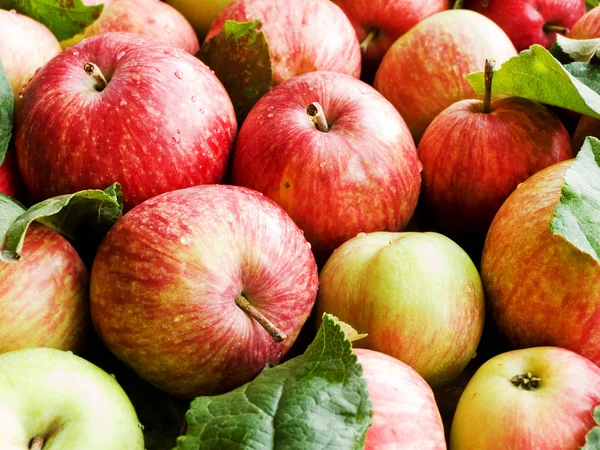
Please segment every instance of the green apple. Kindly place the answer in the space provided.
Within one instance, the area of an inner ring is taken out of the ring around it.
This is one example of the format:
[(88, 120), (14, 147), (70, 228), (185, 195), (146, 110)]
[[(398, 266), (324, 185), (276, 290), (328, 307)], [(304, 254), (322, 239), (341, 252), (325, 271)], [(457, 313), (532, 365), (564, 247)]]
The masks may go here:
[(0, 355), (0, 450), (126, 450), (145, 450), (141, 428), (135, 411), (127, 396), (114, 378), (96, 366), (69, 352), (46, 348), (32, 348), (13, 351)]
[(473, 357), (482, 334), (484, 319), (484, 299), (481, 281), (477, 270), (468, 255), (455, 243), (441, 234), (409, 232), (396, 233), (386, 232), (361, 234), (345, 243), (335, 251), (322, 269), (317, 300), (319, 318), (326, 311), (368, 336), (354, 344), (390, 355), (408, 364), (433, 386), (443, 385), (457, 377)]
[(205, 36), (210, 28), (213, 21), (216, 17), (232, 0), (167, 0), (167, 2), (180, 12), (193, 26), (197, 34), (201, 37)]

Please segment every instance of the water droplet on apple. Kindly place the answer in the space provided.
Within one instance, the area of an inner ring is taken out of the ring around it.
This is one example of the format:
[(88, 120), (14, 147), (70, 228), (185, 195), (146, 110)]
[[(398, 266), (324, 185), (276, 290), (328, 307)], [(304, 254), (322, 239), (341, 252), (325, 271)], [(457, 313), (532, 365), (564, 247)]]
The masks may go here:
[(267, 108), (268, 111), (272, 111), (274, 108), (272, 105)]
[(199, 111), (202, 115), (203, 114), (206, 112), (202, 109), (199, 109)]
[(273, 116), (273, 114), (271, 113), (267, 115), (268, 118), (272, 118)]
[(24, 91), (20, 91), (22, 92), (19, 92), (18, 97), (22, 99), (24, 95)]
[(174, 55), (176, 58), (180, 58), (182, 56), (181, 52), (177, 51), (175, 51)]
[(164, 26), (164, 31), (167, 33), (171, 33), (173, 29), (172, 28), (171, 26), (167, 25)]
[(178, 79), (183, 79), (183, 73), (179, 70), (178, 70), (174, 73), (175, 75)]
[(366, 236), (366, 233), (365, 232), (362, 232), (358, 233), (356, 237), (358, 238), (362, 238)]
[(175, 144), (181, 143), (180, 142), (180, 138), (173, 136), (172, 139)]
[(184, 245), (190, 244), (189, 243), (190, 241), (188, 237), (184, 236), (183, 236), (180, 238), (180, 242)]
[(192, 96), (191, 99), (192, 102), (196, 102), (197, 101), (197, 97), (196, 96)]
[(73, 51), (72, 54), (73, 56), (77, 56), (79, 55), (79, 51)]
[(127, 102), (123, 99), (122, 99), (119, 104), (122, 106), (128, 105), (127, 104)]
[(118, 61), (125, 55), (125, 51), (122, 51), (118, 53), (116, 59)]
[(311, 246), (310, 242), (307, 242), (307, 248), (310, 250), (312, 246)]

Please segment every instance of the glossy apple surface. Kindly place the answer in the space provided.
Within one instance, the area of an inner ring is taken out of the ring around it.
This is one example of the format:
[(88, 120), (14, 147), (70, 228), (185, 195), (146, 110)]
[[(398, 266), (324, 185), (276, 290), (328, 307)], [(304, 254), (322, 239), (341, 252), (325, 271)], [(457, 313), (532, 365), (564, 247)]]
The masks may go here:
[(586, 137), (591, 136), (598, 138), (600, 138), (600, 120), (589, 116), (582, 116), (579, 121), (573, 135), (572, 141), (572, 145), (573, 155), (577, 154), (582, 147)]
[(276, 85), (297, 75), (320, 70), (344, 73), (359, 78), (361, 66), (361, 54), (357, 37), (350, 21), (339, 7), (329, 0), (281, 0), (274, 2), (259, 0), (234, 0), (215, 19), (207, 35), (206, 40), (219, 33), (227, 20), (246, 22), (258, 19), (262, 21), (262, 30), (268, 42), (273, 70), (273, 80)]
[(114, 378), (96, 366), (71, 353), (53, 349), (36, 348), (14, 351), (0, 355), (0, 447), (4, 450), (25, 450), (34, 448), (34, 440), (40, 441), (37, 448), (47, 450), (80, 449), (93, 450), (144, 450), (144, 441), (136, 413), (128, 397)]
[(233, 0), (167, 0), (167, 3), (171, 5), (184, 15), (194, 28), (199, 37), (203, 37), (207, 34), (215, 17)]
[[(193, 56), (174, 47), (144, 36), (131, 33), (105, 33), (85, 40), (63, 52), (33, 78), (24, 92), (22, 114), (18, 115), (15, 139), (18, 163), (26, 186), (35, 201), (62, 194), (93, 188), (103, 189), (115, 182), (122, 185), (126, 210), (157, 194), (194, 185), (216, 183), (223, 177), (237, 128), (233, 107), (225, 90), (211, 70)], [(103, 89), (83, 68), (90, 62), (95, 64), (106, 77), (107, 83)]]
[(10, 147), (5, 156), (4, 160), (0, 166), (0, 193), (7, 195), (18, 200), (23, 201), (24, 196), (22, 182), (19, 172), (14, 151)]
[(452, 424), (450, 446), (452, 450), (473, 450), (477, 449), (496, 450), (520, 449), (579, 450), (585, 443), (585, 435), (596, 425), (592, 415), (594, 408), (600, 404), (600, 369), (589, 360), (565, 349), (553, 347), (537, 347), (507, 352), (496, 356), (480, 367), (469, 382), (460, 399)]
[[(256, 104), (247, 117), (238, 136), (232, 164), (232, 183), (260, 191), (278, 203), (303, 230), (315, 253), (325, 258), (337, 247), (360, 232), (381, 231), (396, 231), (404, 228), (414, 212), (420, 188), (420, 166), (414, 144), (405, 123), (391, 104), (370, 86), (349, 76), (330, 72), (313, 72), (295, 78), (273, 89)], [(314, 101), (320, 104), (330, 128), (326, 133), (317, 128), (307, 109)]]
[[(284, 211), (260, 193), (239, 187), (211, 185), (195, 187), (163, 194), (145, 202), (128, 213), (114, 225), (101, 245), (93, 265), (91, 276), (91, 312), (97, 331), (109, 349), (153, 385), (174, 395), (188, 398), (225, 392), (249, 381), (269, 363), (278, 363), (294, 342), (314, 303), (318, 282), (316, 263), (307, 243), (301, 232)], [(278, 342), (254, 319), (237, 305), (241, 295), (288, 337)]]
[(414, 139), (418, 142), (427, 127), (439, 113), (452, 104), (461, 100), (479, 97), (464, 77), (470, 73), (482, 70), (486, 59), (495, 59), (498, 65), (518, 54), (507, 35), (490, 20), (480, 14), (466, 10), (450, 10), (435, 14), (422, 21), (397, 40), (385, 55), (376, 74), (374, 85), (398, 110), (410, 129)]
[(468, 9), (476, 11), (491, 19), (505, 31), (519, 52), (528, 48), (535, 43), (550, 49), (556, 40), (556, 31), (562, 29), (559, 33), (572, 37), (568, 32), (586, 11), (586, 0), (465, 0), (463, 6)]
[(595, 7), (578, 19), (569, 32), (568, 37), (574, 39), (594, 39), (600, 37), (600, 8)]
[(484, 318), (484, 301), (483, 290), (477, 270), (468, 256), (457, 244), (441, 234), (408, 232), (404, 233), (377, 232), (358, 236), (346, 242), (334, 252), (321, 271), (317, 305), (317, 318), (326, 312), (349, 324), (359, 332), (369, 334), (366, 338), (354, 342), (355, 346), (375, 350), (392, 356), (410, 365), (433, 387), (446, 384), (458, 376), (474, 355), (482, 333)]

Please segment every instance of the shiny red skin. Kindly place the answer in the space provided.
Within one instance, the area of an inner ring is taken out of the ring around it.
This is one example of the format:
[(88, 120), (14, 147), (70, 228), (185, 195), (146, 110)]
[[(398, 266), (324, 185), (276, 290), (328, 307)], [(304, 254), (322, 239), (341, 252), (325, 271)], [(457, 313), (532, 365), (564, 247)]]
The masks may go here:
[[(62, 194), (93, 188), (103, 189), (115, 182), (121, 183), (124, 195), (124, 205), (127, 210), (147, 199), (164, 192), (200, 184), (218, 183), (223, 177), (237, 128), (233, 106), (224, 88), (207, 67), (192, 55), (148, 37), (130, 33), (105, 33), (85, 40), (61, 53), (34, 76), (24, 93), (21, 111), (17, 116), (15, 142), (19, 167), (26, 186), (35, 201)], [(94, 89), (94, 80), (82, 69), (87, 61), (94, 62), (110, 81), (104, 90), (99, 92)]]
[[(109, 349), (153, 385), (173, 395), (190, 398), (229, 391), (251, 380), (269, 362), (278, 363), (290, 348), (310, 313), (316, 297), (318, 278), (315, 260), (300, 230), (285, 213), (270, 200), (257, 192), (234, 186), (210, 185), (189, 188), (160, 195), (136, 207), (115, 224), (99, 248), (91, 273), (91, 312), (96, 329)], [(234, 301), (241, 293), (273, 323), (289, 336), (277, 344), (266, 330), (237, 306)]]
[(0, 342), (0, 353), (31, 347), (47, 347), (75, 351), (81, 350), (91, 326), (89, 315), (88, 299), (89, 279), (88, 272), (83, 262), (69, 242), (55, 231), (35, 223), (30, 226), (25, 238), (20, 261), (13, 263), (0, 262)]
[(505, 31), (519, 52), (536, 43), (550, 49), (556, 40), (556, 32), (544, 32), (544, 25), (556, 25), (570, 29), (586, 12), (585, 0), (465, 0), (463, 6), (468, 9), (476, 11), (491, 19)]
[(600, 37), (600, 8), (595, 7), (582, 16), (572, 27), (568, 37), (574, 39), (594, 39)]
[[(297, 77), (273, 89), (258, 102), (248, 115), (239, 133), (232, 163), (232, 184), (249, 187), (265, 194), (281, 206), (303, 230), (317, 257), (325, 257), (341, 244), (360, 232), (401, 230), (406, 226), (416, 207), (421, 181), (420, 173), (421, 167), (412, 138), (404, 122), (392, 105), (370, 86), (349, 76), (330, 72), (314, 72)], [(331, 127), (327, 133), (319, 131), (306, 111), (308, 106), (315, 101), (319, 102)]]
[(428, 127), (418, 146), (418, 154), (424, 168), (421, 201), (442, 232), (455, 236), (468, 236), (475, 233), (483, 238), (496, 213), (503, 203), (519, 184), (543, 168), (572, 157), (570, 136), (558, 118), (543, 105), (529, 100), (515, 97), (508, 97), (492, 102), (490, 114), (483, 114), (483, 102), (476, 100), (465, 100), (454, 104), (442, 112)]
[(592, 136), (600, 139), (600, 120), (597, 119), (590, 116), (582, 116), (579, 121), (577, 125), (576, 129), (573, 135), (572, 144), (573, 153), (577, 154), (583, 145), (584, 141), (587, 136)]
[(22, 201), (24, 196), (22, 182), (17, 164), (15, 155), (13, 150), (9, 148), (6, 154), (3, 162), (0, 166), (0, 193), (1, 193)]
[(518, 348), (549, 345), (570, 349), (588, 358), (600, 366), (600, 266), (590, 256), (579, 251), (560, 236), (554, 235), (550, 229), (550, 223), (554, 216), (554, 207), (559, 202), (565, 172), (573, 160), (569, 160), (546, 168), (530, 178), (514, 191), (499, 210), (488, 232), (483, 252), (481, 270), (487, 301), (491, 314), (499, 329), (513, 347)]
[(205, 40), (208, 40), (220, 32), (226, 20), (246, 22), (258, 19), (262, 20), (262, 30), (268, 42), (273, 70), (273, 79), (275, 84), (281, 83), (297, 75), (318, 70), (333, 71), (347, 74), (359, 78), (361, 68), (361, 53), (358, 41), (351, 23), (341, 9), (329, 0), (279, 0), (275, 1), (253, 0), (235, 0), (222, 10), (213, 22)]
[(392, 357), (379, 352), (365, 349), (352, 349), (362, 367), (362, 376), (366, 379), (369, 398), (373, 406), (373, 422), (367, 431), (365, 446), (365, 450), (374, 450), (382, 448), (392, 448), (398, 450), (420, 449), (445, 450), (446, 446), (442, 421), (432, 390), (422, 377), (408, 365)]
[(448, 9), (448, 0), (333, 0), (346, 14), (354, 26), (359, 42), (364, 40), (370, 29), (374, 28), (378, 29), (378, 34), (370, 43), (362, 53), (362, 60), (363, 70), (367, 69), (374, 72), (386, 52), (397, 39), (422, 20), (438, 12)]

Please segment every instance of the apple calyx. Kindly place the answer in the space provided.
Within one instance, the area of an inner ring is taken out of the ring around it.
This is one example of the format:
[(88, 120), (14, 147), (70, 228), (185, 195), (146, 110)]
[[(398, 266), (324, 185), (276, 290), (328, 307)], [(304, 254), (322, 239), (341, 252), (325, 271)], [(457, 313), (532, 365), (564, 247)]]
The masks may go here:
[(360, 48), (363, 53), (367, 52), (368, 47), (372, 41), (376, 39), (379, 35), (380, 31), (378, 28), (371, 27), (366, 30), (366, 35), (365, 37), (360, 44)]
[(95, 79), (96, 83), (94, 87), (98, 92), (102, 92), (107, 85), (107, 81), (106, 79), (97, 65), (91, 62), (87, 62), (84, 66), (84, 70), (87, 74)]
[(483, 104), (483, 113), (488, 115), (491, 111), (491, 106), (492, 86), (493, 76), (496, 62), (492, 59), (486, 59), (485, 64), (484, 76), (485, 84), (485, 90)]
[(29, 450), (42, 450), (43, 447), (45, 442), (44, 438), (42, 436), (38, 436), (34, 438), (33, 438), (29, 447)]
[(280, 330), (257, 309), (241, 294), (235, 300), (236, 305), (260, 324), (271, 336), (275, 342), (280, 342), (287, 338), (287, 334)]
[(536, 390), (541, 385), (542, 379), (533, 375), (530, 371), (529, 373), (516, 375), (511, 378), (510, 381), (513, 385), (520, 389), (529, 391)]
[(313, 102), (308, 106), (307, 110), (307, 114), (312, 117), (317, 129), (322, 132), (329, 132), (329, 126), (325, 117), (322, 106), (317, 102)]
[(566, 27), (558, 25), (549, 24), (545, 24), (543, 27), (543, 31), (546, 33), (557, 33), (565, 35), (569, 33), (570, 30)]

